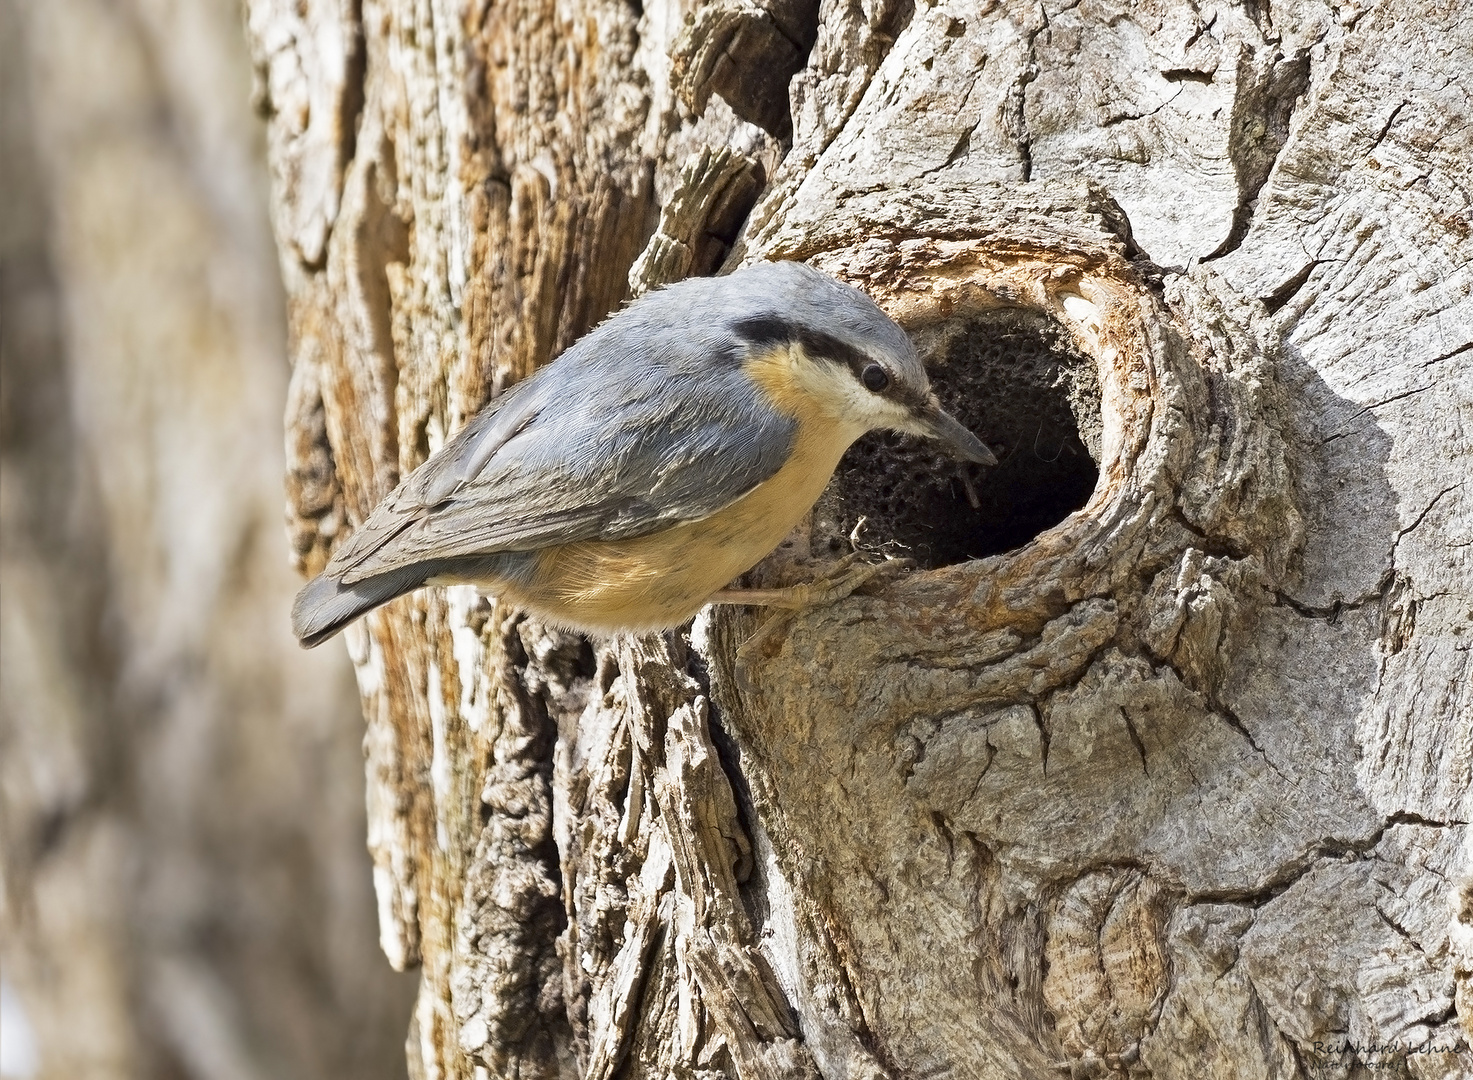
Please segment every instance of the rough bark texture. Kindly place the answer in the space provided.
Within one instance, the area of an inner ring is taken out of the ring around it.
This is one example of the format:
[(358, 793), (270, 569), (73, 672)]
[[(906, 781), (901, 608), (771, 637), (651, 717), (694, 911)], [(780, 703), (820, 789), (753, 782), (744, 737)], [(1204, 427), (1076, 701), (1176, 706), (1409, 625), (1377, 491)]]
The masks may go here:
[(409, 1053), (414, 1076), (825, 1076), (1456, 1077), (1473, 1070), (1473, 898), (1467, 844), (1473, 758), (1470, 424), (1473, 413), (1473, 15), (1454, 6), (823, 3), (474, 4), (365, 0), (362, 6), (256, 0), (249, 18), (266, 105), (294, 345), (289, 486), (296, 552), (310, 571), (370, 506), (503, 386), (548, 360), (627, 296), (677, 277), (757, 258), (801, 258), (866, 288), (917, 337), (944, 400), (1004, 453), (996, 473), (960, 477), (921, 448), (872, 440), (856, 448), (808, 525), (753, 576), (775, 582), (811, 575), (848, 546), (915, 556), (919, 569), (869, 594), (794, 617), (720, 611), (667, 638), (592, 642), (552, 631), (465, 588), (419, 591), (348, 631), (369, 724), (369, 817), (384, 948), (397, 966), (424, 965)]
[(236, 5), (226, 2), (0, 0), (0, 344), (3, 427), (0, 456), (0, 910), (4, 971), (37, 1035), (40, 1077), (97, 1080), (280, 1080), (403, 1076), (402, 1035), (415, 988), (377, 953), (358, 750), (362, 734), (350, 672), (341, 655), (303, 655), (285, 627), (295, 580), (282, 554), (280, 408), (288, 381), (281, 297), (267, 216), (263, 139), (248, 103), (250, 69)]

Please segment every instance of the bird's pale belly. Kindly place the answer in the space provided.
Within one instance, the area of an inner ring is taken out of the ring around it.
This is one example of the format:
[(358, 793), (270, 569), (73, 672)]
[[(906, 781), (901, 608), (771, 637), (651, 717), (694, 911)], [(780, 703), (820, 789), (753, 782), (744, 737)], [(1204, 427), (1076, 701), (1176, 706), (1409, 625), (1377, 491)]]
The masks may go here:
[(488, 583), (500, 597), (566, 626), (594, 631), (663, 628), (679, 624), (696, 613), (710, 597), (771, 552), (814, 505), (847, 446), (843, 431), (811, 429), (800, 437), (789, 460), (779, 472), (734, 503), (711, 516), (643, 537), (618, 541), (584, 541), (543, 550), (530, 582)]

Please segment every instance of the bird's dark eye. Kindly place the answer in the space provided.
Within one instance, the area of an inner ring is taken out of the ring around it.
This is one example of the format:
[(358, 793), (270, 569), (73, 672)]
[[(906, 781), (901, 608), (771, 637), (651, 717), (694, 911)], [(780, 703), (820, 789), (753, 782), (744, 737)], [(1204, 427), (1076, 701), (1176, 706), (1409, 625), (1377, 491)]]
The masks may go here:
[(890, 377), (879, 364), (871, 364), (864, 368), (861, 374), (861, 381), (868, 390), (878, 393), (886, 389), (890, 382)]

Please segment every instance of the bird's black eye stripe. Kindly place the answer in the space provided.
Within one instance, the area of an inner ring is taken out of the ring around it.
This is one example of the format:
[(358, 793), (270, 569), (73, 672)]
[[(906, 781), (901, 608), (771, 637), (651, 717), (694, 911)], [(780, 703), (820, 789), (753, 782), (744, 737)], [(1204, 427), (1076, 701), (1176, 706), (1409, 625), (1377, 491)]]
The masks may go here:
[[(889, 376), (869, 355), (833, 336), (795, 325), (774, 314), (743, 319), (732, 324), (732, 330), (741, 338), (755, 346), (769, 346), (797, 342), (810, 356), (826, 359), (849, 367), (853, 375), (873, 391), (883, 390), (889, 382)], [(878, 387), (870, 386), (868, 371), (876, 368), (886, 383)]]
[(877, 393), (881, 392), (887, 388), (890, 382), (890, 377), (880, 365), (871, 363), (864, 368), (860, 377), (863, 384), (868, 390)]
[(799, 329), (776, 315), (750, 317), (736, 322), (732, 325), (733, 332), (740, 338), (754, 346), (769, 346), (786, 343), (795, 340), (799, 337)]

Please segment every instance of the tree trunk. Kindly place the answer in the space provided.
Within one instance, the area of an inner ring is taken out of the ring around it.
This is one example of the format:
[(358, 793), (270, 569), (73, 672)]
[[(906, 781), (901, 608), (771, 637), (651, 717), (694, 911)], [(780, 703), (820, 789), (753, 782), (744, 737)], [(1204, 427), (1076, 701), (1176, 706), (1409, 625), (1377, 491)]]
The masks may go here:
[(373, 614), (347, 634), (369, 725), (369, 830), (386, 952), (397, 966), (424, 965), (410, 1048), (415, 1077), (824, 1076), (1456, 1077), (1473, 1071), (1473, 895), (1465, 846), (1473, 776), (1470, 431), (1473, 404), (1472, 17), (1409, 6), (989, 5), (722, 0), (698, 6), (594, 0), (578, 5), (253, 0), (249, 22), (270, 119), (276, 229), (286, 262), (295, 366), (288, 415), (291, 524), (302, 569), (312, 572), (371, 506), (502, 388), (551, 359), (633, 292), (756, 259), (799, 258), (863, 287), (914, 334), (945, 403), (1000, 451), (1002, 467), (965, 479), (921, 447), (873, 438), (851, 452), (807, 526), (752, 576), (760, 581), (800, 580), (849, 547), (913, 557), (918, 569), (877, 590), (793, 617), (721, 609), (666, 637), (588, 642), (462, 588), (424, 589)]
[[(249, 109), (249, 60), (232, 0), (0, 0), (0, 428), (0, 935), (4, 973), (35, 1033), (38, 1080), (386, 1080), (405, 1075), (402, 1034), (415, 988), (378, 956), (358, 752), (362, 732), (350, 670), (342, 655), (302, 654), (286, 626), (295, 580), (282, 554), (280, 403), (288, 386), (282, 297), (268, 228), (263, 140)], [(0, 1039), (17, 1038), (8, 1009)]]

